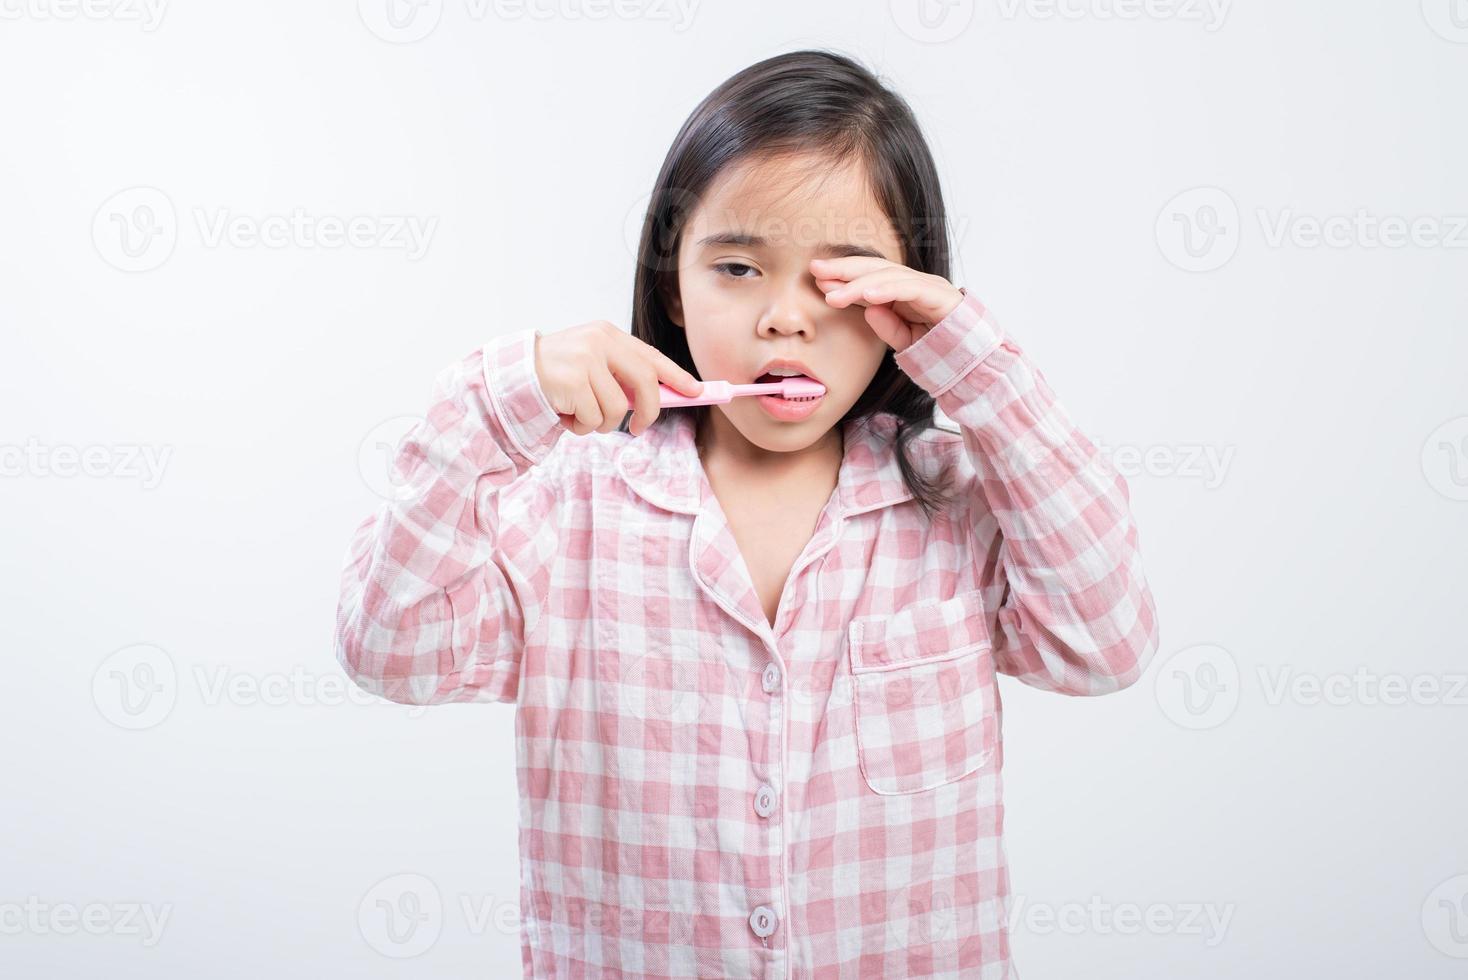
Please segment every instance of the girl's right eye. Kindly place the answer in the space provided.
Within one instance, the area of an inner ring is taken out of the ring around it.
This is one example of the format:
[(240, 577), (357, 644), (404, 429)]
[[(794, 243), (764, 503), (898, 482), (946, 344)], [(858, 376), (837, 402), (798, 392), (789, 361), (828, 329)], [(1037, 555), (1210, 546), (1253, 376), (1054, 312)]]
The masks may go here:
[(713, 265), (713, 269), (721, 275), (736, 279), (745, 278), (751, 278), (750, 276), (738, 275), (733, 274), (728, 270), (737, 269), (745, 269), (753, 271), (753, 267), (743, 263), (737, 262), (731, 262), (727, 263), (721, 263)]

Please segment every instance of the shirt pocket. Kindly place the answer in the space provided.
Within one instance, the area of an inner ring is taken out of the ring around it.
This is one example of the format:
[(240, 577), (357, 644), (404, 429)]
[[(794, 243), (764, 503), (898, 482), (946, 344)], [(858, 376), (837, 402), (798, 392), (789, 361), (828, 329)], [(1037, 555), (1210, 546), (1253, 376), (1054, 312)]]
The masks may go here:
[(871, 791), (886, 795), (920, 792), (956, 781), (982, 768), (992, 758), (998, 739), (997, 703), (991, 645), (980, 591), (975, 590), (942, 600), (924, 600), (889, 614), (854, 618), (847, 629), (859, 767)]

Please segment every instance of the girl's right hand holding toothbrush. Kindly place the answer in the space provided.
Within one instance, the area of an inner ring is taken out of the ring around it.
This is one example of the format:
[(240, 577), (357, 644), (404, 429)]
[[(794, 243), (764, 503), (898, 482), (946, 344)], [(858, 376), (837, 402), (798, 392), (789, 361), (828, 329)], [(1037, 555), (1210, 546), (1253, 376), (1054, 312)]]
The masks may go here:
[[(615, 431), (630, 409), (634, 411), (628, 430), (636, 437), (653, 424), (660, 412), (659, 382), (693, 397), (700, 393), (703, 383), (658, 350), (607, 321), (595, 321), (535, 337), (535, 366), (541, 388), (565, 427), (577, 435)], [(628, 390), (634, 394), (629, 403)]]

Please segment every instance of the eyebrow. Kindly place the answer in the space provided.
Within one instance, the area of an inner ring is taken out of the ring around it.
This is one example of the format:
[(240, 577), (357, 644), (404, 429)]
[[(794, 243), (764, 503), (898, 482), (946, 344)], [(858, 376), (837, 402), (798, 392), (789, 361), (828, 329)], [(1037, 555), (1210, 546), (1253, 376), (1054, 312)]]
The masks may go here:
[[(699, 248), (730, 246), (753, 248), (763, 248), (769, 245), (768, 241), (761, 236), (731, 231), (713, 233), (698, 241)], [(857, 256), (863, 256), (884, 259), (888, 258), (882, 253), (872, 247), (851, 243), (835, 243), (823, 242), (816, 246), (815, 251), (820, 257), (835, 258)]]

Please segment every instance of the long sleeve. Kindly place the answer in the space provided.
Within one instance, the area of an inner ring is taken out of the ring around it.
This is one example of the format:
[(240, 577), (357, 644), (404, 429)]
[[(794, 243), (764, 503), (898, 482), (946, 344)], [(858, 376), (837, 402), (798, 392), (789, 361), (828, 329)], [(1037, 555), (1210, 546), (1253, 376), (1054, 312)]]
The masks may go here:
[(929, 332), (894, 356), (899, 367), (934, 397), (942, 411), (958, 425), (984, 501), (973, 501), (973, 533), (997, 522), (998, 540), (976, 542), (999, 559), (986, 562), (986, 594), (1002, 596), (990, 624), (996, 669), (1035, 687), (1071, 695), (1100, 695), (1136, 682), (1159, 646), (1155, 603), (1145, 580), (1126, 482), (1067, 416), (1044, 377), (984, 306), (965, 289), (963, 302)]
[(336, 619), (336, 657), (346, 672), (362, 689), (399, 703), (428, 704), (456, 701), (516, 701), (526, 632), (538, 617), (557, 549), (557, 488), (542, 470), (506, 493), (515, 481), (549, 456), (564, 428), (540, 387), (534, 364), (535, 331), (527, 329), (499, 337), (444, 370), (436, 379), (428, 414), (401, 443), (392, 464), (397, 492), (357, 528), (348, 549)]

